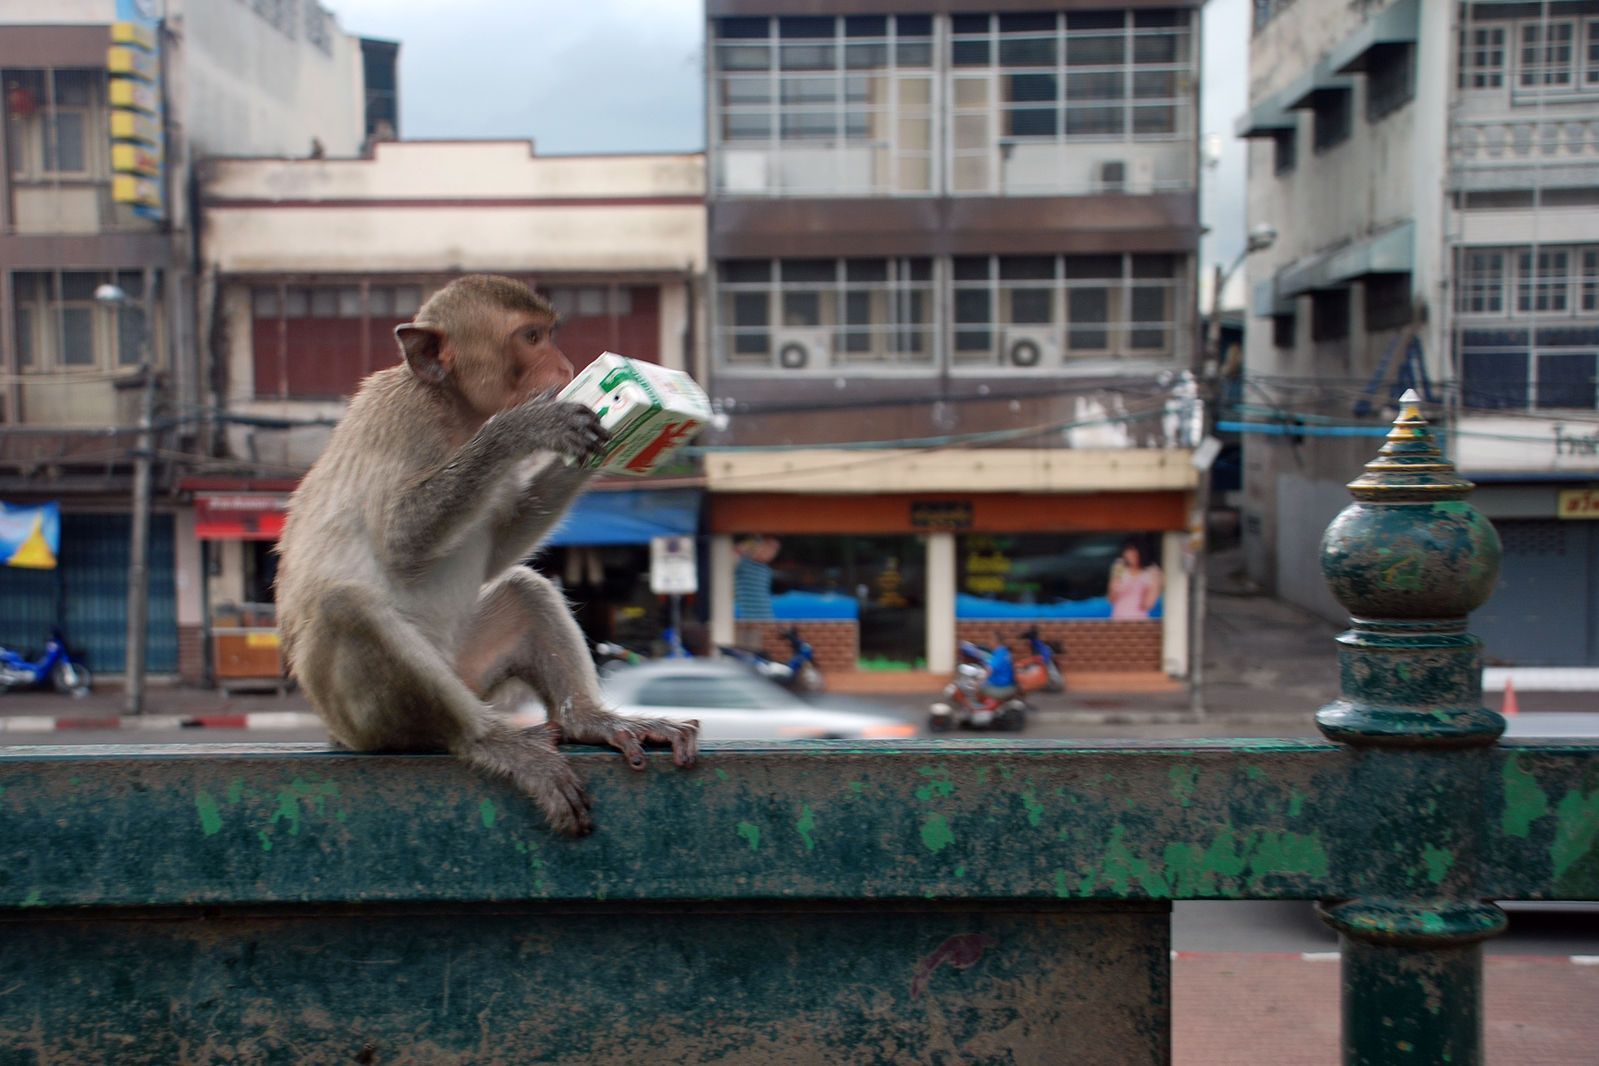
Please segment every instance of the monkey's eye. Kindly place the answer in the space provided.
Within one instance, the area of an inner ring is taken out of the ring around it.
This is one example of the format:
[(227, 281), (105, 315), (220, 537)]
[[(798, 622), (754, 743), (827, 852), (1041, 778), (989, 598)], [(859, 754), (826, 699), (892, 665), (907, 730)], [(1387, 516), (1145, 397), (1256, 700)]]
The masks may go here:
[(538, 327), (533, 327), (524, 331), (524, 340), (531, 345), (537, 345), (544, 339), (544, 331)]

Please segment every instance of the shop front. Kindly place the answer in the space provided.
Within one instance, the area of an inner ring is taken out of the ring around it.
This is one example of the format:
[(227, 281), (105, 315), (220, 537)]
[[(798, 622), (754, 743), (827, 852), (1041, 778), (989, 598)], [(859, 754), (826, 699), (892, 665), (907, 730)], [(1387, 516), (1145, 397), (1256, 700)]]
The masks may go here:
[(1065, 646), (1065, 669), (1082, 674), (1180, 674), (1186, 671), (1187, 580), (1182, 553), (1188, 541), (1186, 493), (1178, 491), (1034, 493), (717, 494), (708, 505), (714, 584), (730, 586), (732, 595), (712, 598), (712, 625), (742, 643), (781, 651), (780, 630), (793, 625), (815, 646), (822, 670), (952, 670), (958, 641), (1008, 642), (1020, 650), (1028, 629)]
[[(645, 651), (658, 639), (665, 608), (649, 590), (649, 541), (656, 536), (694, 536), (699, 522), (700, 492), (693, 488), (650, 489), (599, 483), (581, 497), (531, 563), (562, 588), (589, 640), (613, 640)], [(276, 542), (281, 533), (295, 482), (195, 479), (183, 484), (193, 494), (200, 563), (207, 576), (204, 646), (210, 649), (211, 678), (224, 688), (250, 688), (281, 685), (284, 678), (273, 591), (277, 570)]]

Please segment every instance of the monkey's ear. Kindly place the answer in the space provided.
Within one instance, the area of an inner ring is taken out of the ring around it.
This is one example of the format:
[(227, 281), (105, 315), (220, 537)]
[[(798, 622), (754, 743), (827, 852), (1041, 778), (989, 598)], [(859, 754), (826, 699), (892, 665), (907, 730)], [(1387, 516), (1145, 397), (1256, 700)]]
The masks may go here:
[(449, 376), (448, 358), (445, 354), (444, 334), (435, 328), (406, 323), (395, 327), (395, 334), (406, 361), (414, 374), (421, 380), (430, 384), (442, 384)]

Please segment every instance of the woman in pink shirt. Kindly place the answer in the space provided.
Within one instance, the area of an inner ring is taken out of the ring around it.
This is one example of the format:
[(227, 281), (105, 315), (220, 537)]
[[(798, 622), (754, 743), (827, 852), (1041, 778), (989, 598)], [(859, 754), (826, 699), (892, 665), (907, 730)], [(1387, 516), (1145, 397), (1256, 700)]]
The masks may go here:
[(1142, 547), (1135, 541), (1129, 539), (1123, 546), (1121, 554), (1111, 568), (1107, 595), (1111, 603), (1111, 619), (1147, 619), (1161, 595), (1163, 587), (1163, 573), (1158, 565), (1145, 565)]

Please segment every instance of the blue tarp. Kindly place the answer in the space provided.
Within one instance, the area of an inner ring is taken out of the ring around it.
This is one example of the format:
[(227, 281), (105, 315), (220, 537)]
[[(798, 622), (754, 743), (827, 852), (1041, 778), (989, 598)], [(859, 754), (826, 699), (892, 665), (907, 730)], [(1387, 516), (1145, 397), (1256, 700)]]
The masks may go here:
[(546, 546), (581, 546), (646, 544), (656, 536), (694, 536), (698, 529), (700, 489), (674, 489), (658, 490), (636, 489), (619, 491), (594, 491), (581, 496), (555, 531), (545, 542)]
[(858, 616), (858, 603), (853, 597), (837, 593), (817, 593), (793, 590), (772, 597), (773, 617), (778, 620), (855, 620)]
[[(1111, 615), (1111, 604), (1106, 597), (1093, 597), (1077, 601), (1063, 600), (1047, 604), (1006, 602), (965, 594), (958, 594), (956, 615), (959, 620), (1026, 620), (1109, 619)], [(1163, 596), (1155, 605), (1149, 616), (1154, 620), (1163, 616)]]

